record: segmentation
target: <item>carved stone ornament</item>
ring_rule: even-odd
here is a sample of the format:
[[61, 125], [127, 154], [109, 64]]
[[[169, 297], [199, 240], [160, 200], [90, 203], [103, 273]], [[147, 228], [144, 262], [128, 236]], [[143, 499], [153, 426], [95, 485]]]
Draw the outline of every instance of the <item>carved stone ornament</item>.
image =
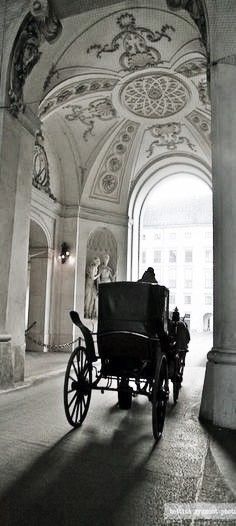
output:
[[[76, 99], [85, 95], [94, 93], [111, 91], [117, 82], [117, 78], [105, 78], [96, 77], [96, 78], [80, 80], [79, 82], [73, 82], [69, 87], [60, 89], [51, 97], [42, 102], [40, 106], [39, 113], [40, 117], [41, 117], [49, 113], [57, 107], [59, 107], [63, 102], [67, 102], [71, 100]], [[56, 75], [58, 73], [56, 69], [54, 69]]]
[[[26, 79], [39, 60], [41, 55], [39, 48], [43, 41], [46, 40], [50, 43], [54, 42], [56, 38], [60, 35], [62, 28], [61, 24], [44, 1], [32, 1], [31, 12], [25, 18], [18, 32], [14, 46], [10, 73], [9, 86], [10, 112], [16, 117], [19, 111], [24, 111], [23, 89]], [[37, 17], [35, 15], [37, 11]]]
[[181, 124], [180, 122], [176, 123], [171, 123], [160, 125], [156, 125], [148, 129], [153, 137], [156, 137], [156, 140], [153, 141], [147, 151], [147, 157], [150, 157], [153, 153], [155, 147], [165, 147], [169, 150], [176, 150], [177, 146], [185, 143], [192, 151], [196, 151], [195, 147], [186, 136], [180, 135], [182, 130]]
[[63, 108], [67, 110], [70, 109], [71, 111], [65, 114], [65, 118], [69, 121], [80, 120], [80, 122], [86, 126], [86, 129], [83, 134], [84, 141], [88, 141], [88, 136], [94, 135], [93, 132], [96, 118], [103, 121], [107, 121], [112, 119], [116, 117], [116, 112], [109, 98], [103, 98], [90, 103], [87, 107], [83, 107], [79, 105], [68, 105]]
[[164, 38], [171, 42], [171, 38], [167, 32], [175, 31], [174, 27], [167, 25], [163, 25], [160, 31], [153, 31], [147, 28], [137, 25], [135, 17], [130, 13], [126, 12], [117, 19], [117, 24], [121, 31], [113, 38], [110, 44], [94, 44], [88, 48], [87, 52], [95, 51], [97, 58], [101, 58], [102, 53], [112, 53], [118, 50], [121, 46], [124, 52], [120, 56], [119, 61], [123, 70], [134, 71], [148, 67], [157, 66], [161, 61], [161, 56], [159, 51], [149, 45], [149, 43], [154, 43], [159, 41]]
[[129, 157], [130, 151], [139, 126], [138, 124], [128, 120], [122, 127], [116, 135], [113, 141], [107, 151], [96, 177], [91, 197], [94, 197], [104, 199], [115, 202], [119, 202], [119, 195], [127, 161]]
[[142, 117], [154, 119], [167, 117], [175, 114], [183, 109], [189, 100], [189, 94], [185, 85], [176, 78], [167, 74], [149, 74], [151, 75], [141, 76], [126, 84], [122, 92], [121, 97], [123, 104], [134, 114]]
[[55, 197], [52, 193], [50, 187], [50, 179], [48, 162], [46, 152], [42, 144], [43, 138], [39, 132], [36, 136], [34, 151], [33, 162], [33, 166], [32, 183], [34, 187], [45, 192], [52, 200], [56, 201]]
[[207, 34], [206, 21], [203, 4], [202, 0], [167, 0], [167, 6], [172, 9], [184, 9], [189, 12], [190, 15], [196, 24], [198, 28], [202, 38], [205, 47], [207, 48]]

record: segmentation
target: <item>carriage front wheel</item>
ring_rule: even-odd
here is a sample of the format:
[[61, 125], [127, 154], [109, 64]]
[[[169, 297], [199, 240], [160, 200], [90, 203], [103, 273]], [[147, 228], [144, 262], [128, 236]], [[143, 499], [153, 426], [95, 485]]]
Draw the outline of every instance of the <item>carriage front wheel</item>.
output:
[[155, 375], [153, 380], [152, 397], [152, 416], [153, 436], [156, 441], [161, 438], [164, 425], [166, 411], [166, 407], [169, 395], [168, 380], [168, 373], [167, 360], [165, 355], [158, 357], [156, 366]]
[[89, 359], [87, 350], [83, 347], [79, 345], [72, 353], [69, 359], [65, 375], [64, 388], [64, 404], [65, 412], [68, 422], [75, 428], [80, 426], [86, 417], [89, 407], [91, 397], [92, 381], [92, 364], [90, 359]]

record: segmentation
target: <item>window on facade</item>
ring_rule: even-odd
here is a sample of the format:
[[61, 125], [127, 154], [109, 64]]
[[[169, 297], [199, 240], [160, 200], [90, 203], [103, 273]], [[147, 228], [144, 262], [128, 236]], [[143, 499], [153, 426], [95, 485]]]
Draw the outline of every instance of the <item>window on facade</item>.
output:
[[174, 232], [170, 232], [169, 235], [169, 239], [176, 239], [176, 233]]
[[154, 239], [157, 240], [161, 239], [161, 232], [156, 232], [154, 235]]
[[154, 263], [160, 263], [161, 261], [161, 251], [159, 250], [154, 250]]
[[174, 305], [175, 303], [175, 294], [170, 294], [169, 301], [171, 305]]
[[168, 277], [168, 284], [169, 288], [176, 288], [176, 274], [175, 270], [169, 270]]
[[143, 240], [147, 239], [146, 238], [146, 234], [143, 234], [142, 237]]
[[212, 236], [212, 235], [211, 231], [206, 231], [205, 233], [205, 237], [206, 239], [210, 239]]
[[191, 296], [189, 295], [185, 295], [184, 298], [184, 303], [187, 304], [191, 304]]
[[213, 280], [212, 271], [211, 269], [205, 269], [205, 288], [212, 288], [213, 284]]
[[185, 262], [187, 263], [191, 263], [192, 261], [192, 250], [185, 250]]
[[205, 295], [205, 305], [212, 305], [212, 295]]
[[142, 263], [145, 264], [146, 262], [146, 253], [144, 250], [142, 253]]
[[171, 263], [175, 263], [176, 261], [177, 256], [176, 254], [176, 250], [170, 250], [169, 255], [169, 262]]
[[192, 270], [190, 269], [186, 269], [184, 275], [184, 287], [187, 288], [192, 288]]
[[213, 256], [213, 254], [212, 249], [206, 249], [205, 252], [205, 262], [212, 262]]
[[192, 235], [192, 233], [188, 231], [186, 231], [184, 235], [185, 239], [191, 239]]

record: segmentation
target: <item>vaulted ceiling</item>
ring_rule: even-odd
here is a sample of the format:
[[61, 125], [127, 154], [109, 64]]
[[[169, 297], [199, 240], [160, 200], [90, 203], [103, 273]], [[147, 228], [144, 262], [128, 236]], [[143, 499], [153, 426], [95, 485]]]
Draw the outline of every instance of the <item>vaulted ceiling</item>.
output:
[[185, 10], [174, 12], [167, 7], [166, 0], [136, 2], [132, 5], [126, 2], [94, 9], [62, 20], [63, 30], [57, 42], [52, 47], [45, 43], [40, 61], [26, 82], [26, 97], [30, 100], [33, 90], [35, 99], [40, 99], [39, 116], [43, 123], [43, 132], [46, 139], [52, 171], [58, 172], [63, 180], [64, 195], [59, 198], [73, 204], [76, 195], [74, 186], [77, 179], [82, 205], [125, 213], [129, 194], [141, 171], [164, 156], [172, 156], [174, 161], [174, 154], [200, 159], [205, 163], [210, 163], [210, 108], [206, 78], [206, 53], [198, 28]]

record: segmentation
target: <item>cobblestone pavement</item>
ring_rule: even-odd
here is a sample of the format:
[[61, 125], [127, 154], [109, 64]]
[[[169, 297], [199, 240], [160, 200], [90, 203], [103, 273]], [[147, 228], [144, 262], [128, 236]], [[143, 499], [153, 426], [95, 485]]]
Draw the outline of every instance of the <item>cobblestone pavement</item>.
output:
[[199, 423], [198, 414], [204, 371], [204, 367], [186, 367], [184, 382], [177, 405], [173, 406], [171, 397], [168, 407], [164, 436], [154, 448], [151, 424], [151, 404], [141, 397], [134, 399], [131, 410], [122, 412], [117, 406], [117, 394], [93, 392], [89, 412], [82, 428], [72, 431], [65, 419], [63, 404], [63, 375], [39, 381], [25, 389], [0, 396], [0, 448], [2, 453], [0, 461], [0, 526], [98, 526], [138, 526], [193, 525], [232, 526], [236, 521], [221, 521], [173, 520], [165, 520], [164, 507], [169, 503], [183, 504], [200, 502], [232, 503], [236, 500], [222, 476], [211, 453], [209, 431]]

